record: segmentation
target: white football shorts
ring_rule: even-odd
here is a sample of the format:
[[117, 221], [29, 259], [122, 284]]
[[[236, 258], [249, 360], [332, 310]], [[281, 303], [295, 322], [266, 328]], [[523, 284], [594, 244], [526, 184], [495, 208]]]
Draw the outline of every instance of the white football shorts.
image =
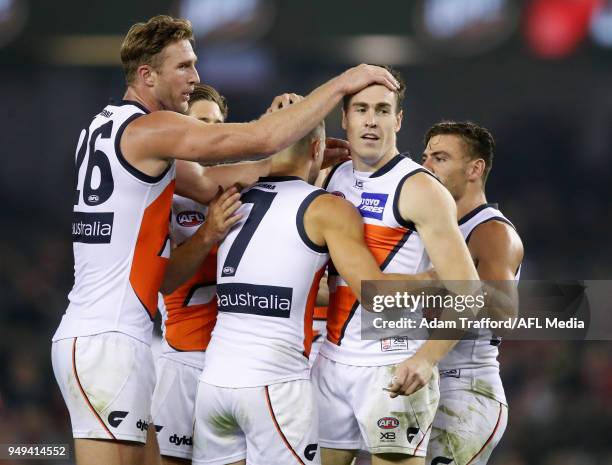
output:
[[117, 332], [108, 332], [95, 335], [58, 340], [52, 344], [52, 362], [54, 373], [70, 415], [74, 438], [84, 438], [133, 441], [145, 443], [150, 417], [151, 402], [155, 381], [155, 372], [151, 350], [148, 345], [130, 336]]
[[195, 406], [195, 402], [198, 386], [198, 380], [202, 369], [177, 361], [177, 354], [170, 358], [161, 355], [156, 361], [157, 381], [153, 395], [152, 408], [152, 418], [155, 425], [161, 455], [187, 459], [191, 459], [193, 452], [193, 433]]
[[318, 443], [318, 421], [312, 388], [309, 380], [296, 380], [261, 387], [243, 388], [227, 388], [215, 386], [200, 381], [196, 402], [196, 420], [194, 438], [194, 450], [192, 463], [196, 465], [223, 465], [245, 459], [249, 465], [321, 464]]
[[353, 366], [334, 362], [319, 354], [312, 370], [312, 378], [319, 412], [326, 412], [320, 416], [320, 447], [335, 449], [355, 450], [364, 447], [372, 454], [396, 453], [414, 456], [425, 456], [432, 424], [439, 398], [439, 377], [436, 369], [429, 383], [420, 390], [409, 396], [401, 396], [391, 399], [388, 392], [382, 389], [388, 387], [397, 365], [375, 366]]
[[508, 409], [506, 405], [476, 392], [465, 390], [442, 391], [438, 410], [435, 417], [426, 461], [427, 465], [451, 464], [456, 465], [485, 465], [489, 459], [493, 450], [500, 440], [506, 428], [508, 417]]

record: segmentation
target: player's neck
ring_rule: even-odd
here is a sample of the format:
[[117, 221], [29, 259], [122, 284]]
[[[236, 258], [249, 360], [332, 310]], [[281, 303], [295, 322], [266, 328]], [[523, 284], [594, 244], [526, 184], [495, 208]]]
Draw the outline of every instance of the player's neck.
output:
[[370, 160], [359, 157], [357, 154], [353, 154], [352, 159], [353, 163], [353, 167], [355, 171], [366, 172], [375, 172], [389, 162], [393, 157], [399, 153], [395, 146], [393, 149], [381, 157], [373, 163]]
[[470, 192], [469, 185], [465, 193], [461, 198], [456, 201], [457, 207], [457, 215], [458, 219], [460, 219], [482, 204], [486, 204], [487, 202], [485, 194], [483, 190], [479, 188], [475, 188]]
[[289, 163], [285, 160], [275, 160], [273, 156], [271, 160], [271, 165], [270, 169], [269, 176], [273, 176], [277, 177], [282, 176], [295, 176], [307, 181], [308, 177], [309, 169], [306, 165], [298, 165], [294, 163]]
[[123, 97], [124, 100], [134, 101], [139, 103], [152, 112], [157, 111], [162, 109], [160, 103], [151, 95], [147, 93], [129, 85]]

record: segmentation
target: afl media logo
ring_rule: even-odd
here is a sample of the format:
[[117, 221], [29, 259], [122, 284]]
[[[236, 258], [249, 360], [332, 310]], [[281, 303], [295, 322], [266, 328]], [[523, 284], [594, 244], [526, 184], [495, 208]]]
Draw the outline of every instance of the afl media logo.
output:
[[204, 221], [204, 216], [202, 213], [195, 211], [184, 211], [177, 214], [177, 223], [184, 227], [192, 227], [201, 225]]

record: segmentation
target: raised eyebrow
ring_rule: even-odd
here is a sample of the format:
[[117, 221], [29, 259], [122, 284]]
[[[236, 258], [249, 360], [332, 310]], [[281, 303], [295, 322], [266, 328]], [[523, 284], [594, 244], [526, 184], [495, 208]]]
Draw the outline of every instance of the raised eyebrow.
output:
[[376, 108], [391, 108], [391, 104], [386, 102], [384, 102], [376, 104]]
[[350, 105], [353, 107], [368, 107], [368, 104], [364, 102], [354, 102]]

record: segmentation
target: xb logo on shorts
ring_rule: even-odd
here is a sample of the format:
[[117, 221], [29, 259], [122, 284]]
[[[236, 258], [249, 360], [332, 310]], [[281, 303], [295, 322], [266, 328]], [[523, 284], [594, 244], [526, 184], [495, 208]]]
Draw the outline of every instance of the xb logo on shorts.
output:
[[361, 202], [358, 209], [362, 217], [382, 220], [385, 207], [388, 198], [388, 194], [363, 192], [361, 195]]
[[395, 436], [395, 432], [391, 431], [387, 432], [381, 432], [380, 435], [380, 441], [383, 442], [390, 442], [395, 441], [396, 437]]
[[108, 418], [108, 422], [111, 426], [115, 428], [119, 426], [123, 420], [128, 414], [130, 412], [122, 411], [113, 411], [109, 413]]

